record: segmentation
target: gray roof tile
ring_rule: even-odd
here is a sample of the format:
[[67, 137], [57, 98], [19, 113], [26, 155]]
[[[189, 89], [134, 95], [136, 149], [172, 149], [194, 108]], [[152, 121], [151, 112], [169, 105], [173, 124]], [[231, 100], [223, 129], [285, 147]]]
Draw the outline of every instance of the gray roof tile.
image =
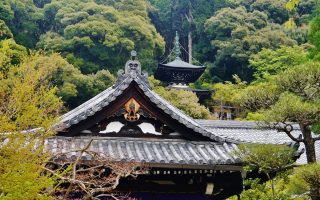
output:
[[[209, 165], [232, 164], [239, 164], [240, 160], [233, 158], [229, 153], [234, 150], [236, 146], [229, 143], [205, 142], [195, 142], [191, 143], [183, 140], [173, 140], [151, 139], [147, 142], [143, 139], [125, 138], [120, 137], [116, 138], [108, 138], [94, 137], [92, 142], [88, 150], [96, 152], [104, 155], [115, 161], [125, 161], [129, 162], [133, 161], [145, 163], [151, 163], [182, 164]], [[69, 158], [80, 154], [71, 151], [79, 150], [85, 147], [90, 141], [90, 137], [77, 137], [71, 138], [57, 136], [48, 139], [46, 148], [53, 154], [66, 153], [66, 157]], [[88, 160], [92, 159], [89, 155], [85, 155], [85, 159]]]
[[185, 62], [180, 59], [179, 61], [179, 59], [175, 59], [175, 60], [165, 64], [160, 64], [162, 65], [170, 67], [179, 68], [205, 68], [205, 66], [199, 66], [193, 65], [189, 63]]
[[[221, 137], [225, 137], [240, 141], [243, 143], [250, 143], [273, 144], [292, 144], [294, 143], [285, 133], [276, 131], [278, 130], [267, 128], [262, 126], [256, 122], [223, 120], [195, 120], [201, 125], [208, 128], [214, 135], [218, 135]], [[307, 164], [306, 153], [304, 152], [295, 163], [299, 164]], [[294, 129], [291, 133], [297, 138], [301, 133], [298, 124], [293, 124]], [[316, 154], [317, 160], [320, 161], [320, 141], [315, 141]], [[304, 144], [300, 142], [299, 150], [305, 149]], [[231, 144], [234, 145], [232, 149], [236, 148], [237, 145]]]

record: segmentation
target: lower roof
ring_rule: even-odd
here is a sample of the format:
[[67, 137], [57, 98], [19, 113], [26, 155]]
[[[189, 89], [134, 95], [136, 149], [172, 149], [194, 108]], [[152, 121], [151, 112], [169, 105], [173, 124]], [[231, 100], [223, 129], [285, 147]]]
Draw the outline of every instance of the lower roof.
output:
[[[73, 159], [80, 155], [80, 150], [90, 144], [88, 151], [97, 152], [113, 161], [146, 163], [155, 167], [160, 167], [167, 164], [173, 165], [179, 165], [180, 167], [187, 166], [209, 166], [213, 167], [217, 165], [236, 165], [240, 164], [240, 159], [234, 156], [232, 152], [238, 148], [235, 144], [227, 143], [205, 142], [192, 142], [179, 139], [134, 138], [114, 137], [60, 137], [58, 136], [47, 139], [46, 144], [46, 149], [54, 155], [63, 154], [66, 159]], [[82, 159], [85, 160], [93, 160], [92, 156], [87, 153], [84, 153]]]
[[[295, 144], [284, 132], [279, 132], [275, 129], [268, 128], [257, 122], [251, 121], [246, 121], [224, 120], [196, 120], [199, 124], [205, 127], [213, 133], [217, 135], [229, 138], [236, 140], [246, 143], [274, 144]], [[299, 125], [293, 123], [293, 127], [292, 136], [297, 137], [302, 134], [300, 130]], [[301, 156], [297, 159], [296, 164], [307, 164], [306, 152], [304, 151]], [[320, 141], [315, 141], [315, 148], [317, 160], [320, 161]], [[301, 151], [306, 148], [303, 143], [300, 143], [299, 150]]]

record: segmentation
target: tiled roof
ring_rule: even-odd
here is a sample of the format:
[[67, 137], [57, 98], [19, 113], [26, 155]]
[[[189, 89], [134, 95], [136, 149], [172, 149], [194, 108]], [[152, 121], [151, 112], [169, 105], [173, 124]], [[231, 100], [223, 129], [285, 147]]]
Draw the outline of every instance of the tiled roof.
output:
[[160, 64], [168, 67], [181, 68], [203, 68], [204, 70], [205, 66], [199, 66], [193, 65], [189, 63], [185, 62], [180, 59], [175, 59], [174, 61], [164, 64]]
[[[71, 138], [67, 137], [54, 137], [47, 140], [47, 148], [53, 153], [61, 153], [83, 148], [92, 138], [93, 140], [90, 150], [97, 152], [102, 153], [116, 161], [131, 161], [149, 163], [196, 165], [212, 165], [235, 164], [240, 162], [232, 155], [232, 151], [237, 148], [235, 144], [229, 143], [207, 142], [197, 142], [172, 139], [141, 138], [105, 137], [75, 137]], [[228, 121], [214, 120], [196, 120], [214, 134], [246, 143], [277, 144], [293, 144], [292, 140], [284, 133], [279, 132], [273, 129], [266, 128], [262, 128], [255, 122]], [[298, 164], [307, 164], [305, 151], [296, 162]], [[317, 159], [320, 160], [320, 141], [316, 141], [316, 149]], [[294, 130], [293, 135], [297, 136], [302, 133], [298, 130]], [[299, 151], [304, 148], [304, 144], [300, 143]], [[77, 155], [71, 153], [67, 156]], [[89, 156], [84, 159], [90, 159]]]
[[[219, 120], [195, 120], [201, 125], [208, 128], [212, 133], [216, 134], [244, 142], [250, 143], [273, 144], [287, 144], [294, 143], [286, 134], [282, 132], [278, 132], [277, 130], [268, 128], [261, 127], [261, 125], [256, 122], [244, 121]], [[295, 163], [299, 164], [307, 164], [306, 153], [304, 152]], [[298, 125], [294, 124], [292, 134], [297, 138], [301, 133]], [[316, 154], [317, 160], [320, 160], [320, 141], [316, 141], [315, 146], [316, 150]], [[300, 143], [299, 150], [305, 149], [304, 144]]]
[[[88, 145], [92, 138], [92, 142], [88, 150], [101, 153], [113, 161], [136, 162], [156, 164], [168, 164], [191, 165], [214, 165], [239, 164], [240, 162], [239, 158], [236, 158], [232, 153], [237, 147], [235, 144], [210, 142], [192, 142], [183, 140], [173, 139], [128, 138], [120, 137], [73, 137], [74, 138], [66, 137], [52, 137], [47, 140], [45, 145], [47, 150], [54, 154], [64, 153], [68, 152], [66, 155], [68, 159], [72, 159], [72, 156], [77, 157], [76, 153], [71, 151], [82, 149]], [[92, 160], [91, 156], [87, 154], [84, 154], [84, 160]]]
[[215, 141], [220, 142], [229, 142], [236, 143], [239, 142], [226, 136], [220, 136], [208, 130], [194, 120], [183, 112], [172, 105], [157, 94], [151, 89], [144, 76], [137, 74], [124, 74], [120, 76], [119, 75], [117, 83], [114, 86], [107, 89], [93, 98], [74, 109], [62, 116], [61, 123], [56, 126], [56, 130], [62, 130], [67, 128], [84, 120], [88, 117], [93, 115], [97, 112], [101, 110], [112, 102], [115, 101], [118, 96], [122, 94], [125, 89], [128, 88], [131, 83], [136, 83], [139, 87], [150, 100], [152, 102], [160, 109], [177, 121], [182, 124], [196, 132]]
[[[194, 120], [196, 121], [203, 126], [207, 127], [218, 128], [238, 128], [245, 129], [243, 128], [256, 129], [272, 129], [268, 127], [266, 127], [268, 126], [262, 123], [259, 123], [255, 121], [245, 121], [227, 120], [212, 120], [198, 119]], [[300, 130], [300, 129], [298, 124], [292, 124], [294, 130]]]

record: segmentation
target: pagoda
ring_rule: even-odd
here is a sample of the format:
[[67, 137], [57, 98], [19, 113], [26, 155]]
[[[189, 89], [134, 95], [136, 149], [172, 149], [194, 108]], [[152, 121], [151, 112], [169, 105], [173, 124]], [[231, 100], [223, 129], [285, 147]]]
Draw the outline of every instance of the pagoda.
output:
[[202, 102], [206, 98], [210, 97], [211, 91], [203, 89], [193, 89], [189, 87], [189, 83], [194, 83], [202, 74], [205, 71], [206, 67], [201, 65], [200, 66], [194, 65], [190, 63], [184, 62], [180, 57], [181, 54], [178, 34], [176, 31], [176, 35], [174, 43], [174, 47], [173, 51], [175, 55], [175, 59], [170, 62], [165, 64], [163, 63], [159, 64], [157, 69], [154, 75], [156, 79], [157, 79], [167, 84], [168, 88], [183, 89], [192, 91], [196, 93], [199, 99], [199, 102]]

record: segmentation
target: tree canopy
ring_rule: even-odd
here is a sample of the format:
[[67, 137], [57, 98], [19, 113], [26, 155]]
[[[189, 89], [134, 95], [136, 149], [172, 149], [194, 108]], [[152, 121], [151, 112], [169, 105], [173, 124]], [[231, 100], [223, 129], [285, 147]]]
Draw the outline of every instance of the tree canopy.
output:
[[232, 80], [232, 75], [235, 74], [239, 75], [243, 80], [252, 80], [252, 70], [248, 67], [249, 65], [248, 61], [250, 57], [265, 48], [276, 49], [282, 45], [291, 46], [295, 45], [296, 41], [287, 36], [283, 29], [279, 25], [268, 22], [268, 16], [263, 12], [255, 10], [251, 12], [248, 12], [245, 7], [238, 7], [234, 9], [230, 8], [224, 8], [220, 10], [212, 17], [208, 19], [205, 25], [206, 29], [205, 30], [211, 40], [211, 44], [217, 51], [210, 73], [213, 81], [218, 82], [224, 79], [227, 80]]
[[[51, 128], [62, 108], [65, 111], [79, 105], [110, 86], [114, 83], [117, 70], [122, 69], [129, 56], [130, 50], [136, 50], [143, 67], [152, 75], [159, 62], [164, 62], [170, 53], [175, 32], [179, 31], [182, 57], [186, 61], [188, 56], [187, 47], [192, 47], [193, 62], [203, 63], [207, 68], [203, 75], [192, 87], [203, 87], [216, 91], [211, 100], [215, 103], [233, 105], [241, 109], [243, 118], [263, 121], [270, 126], [286, 133], [293, 141], [304, 143], [309, 164], [316, 161], [314, 143], [319, 140], [320, 120], [320, 70], [320, 29], [319, 4], [317, 0], [170, 0], [2, 0], [0, 6], [0, 133], [5, 135], [0, 140], [0, 198], [9, 199], [45, 199], [49, 197], [50, 190], [55, 182], [53, 178], [40, 173], [47, 155], [43, 153], [41, 143], [38, 151], [33, 148], [39, 143], [31, 130], [40, 127], [37, 137], [44, 138], [52, 134]], [[190, 91], [169, 89], [151, 76], [149, 80], [156, 92], [175, 106], [194, 118], [210, 119], [211, 115], [207, 108], [199, 104], [196, 95]], [[317, 190], [319, 177], [314, 171], [318, 170], [319, 165], [314, 164], [294, 171], [292, 188], [303, 193], [311, 191], [308, 195], [312, 197], [319, 194]], [[257, 188], [244, 193], [242, 197], [271, 198], [270, 183], [262, 184], [255, 180], [250, 186]], [[264, 170], [270, 154], [277, 154], [274, 150], [282, 150], [267, 147], [267, 151], [258, 151], [253, 154], [263, 153], [260, 157], [250, 154], [251, 158], [245, 161], [259, 161], [259, 167]], [[286, 185], [288, 180], [277, 177], [274, 190], [279, 194], [277, 199], [292, 198]], [[291, 134], [293, 127], [292, 123], [298, 124], [302, 132], [302, 137]], [[275, 166], [291, 160], [279, 156], [281, 162], [274, 162]], [[67, 178], [73, 174], [66, 174]]]
[[40, 48], [62, 52], [65, 56], [74, 56], [78, 62], [71, 63], [78, 67], [85, 74], [96, 72], [100, 69], [108, 69], [115, 72], [123, 65], [130, 51], [134, 49], [138, 51], [140, 59], [146, 68], [151, 71], [153, 66], [148, 66], [154, 64], [153, 59], [162, 54], [164, 46], [163, 39], [150, 22], [147, 13], [147, 5], [143, 0], [137, 1], [93, 1], [83, 0], [79, 1], [71, 0], [65, 0], [63, 1], [54, 1], [44, 6], [43, 10], [45, 35], [44, 33], [41, 37], [36, 47]]
[[252, 55], [249, 61], [250, 65], [254, 70], [254, 77], [256, 80], [268, 78], [270, 75], [274, 75], [291, 67], [304, 63], [308, 60], [307, 56], [307, 52], [305, 51], [303, 47], [299, 46], [287, 47], [289, 46], [282, 46], [276, 50], [268, 49], [262, 49], [259, 53]]
[[[313, 137], [310, 127], [315, 124], [319, 123], [320, 119], [318, 118], [320, 110], [319, 101], [320, 100], [319, 91], [320, 63], [311, 61], [295, 66], [279, 73], [265, 82], [254, 84], [244, 90], [242, 98], [242, 104], [243, 106], [260, 114], [256, 120], [260, 120], [269, 123], [277, 123], [276, 125], [282, 131], [286, 133], [296, 142], [301, 142], [305, 143], [308, 162], [316, 162], [314, 143], [315, 141], [320, 139], [319, 137]], [[292, 127], [289, 122], [294, 122], [299, 124], [303, 135], [303, 139], [299, 139], [291, 135]]]
[[1, 199], [49, 199], [48, 193], [43, 193], [42, 191], [53, 187], [54, 180], [41, 172], [45, 164], [48, 155], [43, 151], [43, 142], [45, 138], [53, 134], [52, 127], [60, 113], [62, 102], [60, 98], [56, 96], [57, 88], [51, 85], [49, 80], [50, 70], [45, 67], [37, 64], [36, 59], [38, 55], [31, 55], [33, 56], [23, 58], [20, 64], [10, 68], [5, 72], [0, 72], [0, 133], [1, 137], [0, 156], [0, 195]]

